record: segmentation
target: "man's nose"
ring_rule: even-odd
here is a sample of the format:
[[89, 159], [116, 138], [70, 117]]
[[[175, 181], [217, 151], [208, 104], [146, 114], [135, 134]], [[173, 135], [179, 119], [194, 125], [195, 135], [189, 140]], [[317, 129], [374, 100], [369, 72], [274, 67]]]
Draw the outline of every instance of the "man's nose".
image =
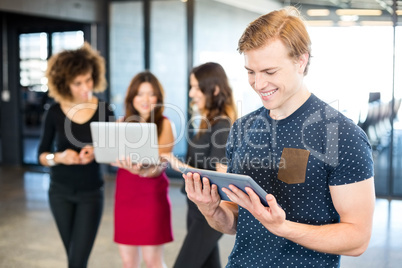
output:
[[254, 87], [256, 90], [260, 90], [264, 88], [268, 85], [268, 80], [264, 74], [258, 73], [255, 76]]

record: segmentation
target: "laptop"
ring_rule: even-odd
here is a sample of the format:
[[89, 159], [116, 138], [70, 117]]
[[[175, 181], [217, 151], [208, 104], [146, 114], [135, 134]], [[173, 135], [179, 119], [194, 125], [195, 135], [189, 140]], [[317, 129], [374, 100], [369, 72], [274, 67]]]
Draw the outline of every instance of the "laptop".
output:
[[95, 159], [98, 163], [104, 163], [109, 164], [117, 160], [129, 157], [133, 163], [150, 164], [157, 164], [159, 161], [157, 126], [153, 123], [140, 123], [118, 122], [91, 122], [90, 126], [93, 143]]

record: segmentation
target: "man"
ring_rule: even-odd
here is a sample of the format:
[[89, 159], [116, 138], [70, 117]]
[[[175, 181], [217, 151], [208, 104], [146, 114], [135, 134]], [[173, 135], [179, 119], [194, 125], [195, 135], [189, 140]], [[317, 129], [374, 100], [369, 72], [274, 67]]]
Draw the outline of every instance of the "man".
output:
[[201, 179], [198, 174], [184, 174], [187, 195], [198, 207], [212, 227], [224, 233], [236, 234], [236, 241], [226, 267], [340, 267], [340, 255], [360, 256], [366, 249], [370, 241], [375, 200], [372, 152], [365, 133], [350, 120], [309, 92], [303, 81], [308, 70], [311, 43], [306, 29], [297, 9], [290, 7], [263, 15], [248, 26], [239, 41], [239, 50], [244, 56], [250, 84], [262, 100], [263, 107], [241, 118], [233, 125], [227, 144], [228, 172], [249, 175], [267, 191], [266, 199], [270, 207], [264, 207], [252, 189], [248, 188], [246, 194], [234, 186], [222, 189], [233, 202], [221, 201], [215, 185], [210, 186], [207, 178]]

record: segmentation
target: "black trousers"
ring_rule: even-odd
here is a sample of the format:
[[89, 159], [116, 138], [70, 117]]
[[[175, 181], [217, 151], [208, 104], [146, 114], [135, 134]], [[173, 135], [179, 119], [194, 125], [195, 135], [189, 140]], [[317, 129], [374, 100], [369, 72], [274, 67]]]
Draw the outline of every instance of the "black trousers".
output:
[[91, 191], [81, 192], [76, 192], [51, 182], [49, 193], [49, 199], [50, 207], [67, 254], [69, 268], [83, 268], [87, 267], [87, 263], [93, 246], [102, 215], [103, 207], [103, 188]]
[[205, 218], [194, 203], [187, 198], [188, 207], [187, 222], [187, 234], [173, 268], [221, 268], [219, 252], [218, 241], [222, 236], [222, 233], [219, 232], [210, 227]]

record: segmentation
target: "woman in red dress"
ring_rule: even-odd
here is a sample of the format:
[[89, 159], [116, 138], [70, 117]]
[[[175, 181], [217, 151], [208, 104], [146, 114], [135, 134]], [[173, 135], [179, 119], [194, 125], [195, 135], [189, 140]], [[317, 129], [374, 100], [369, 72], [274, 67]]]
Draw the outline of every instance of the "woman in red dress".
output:
[[[113, 165], [119, 167], [116, 179], [114, 240], [118, 245], [124, 267], [140, 267], [141, 255], [147, 267], [166, 267], [163, 257], [163, 244], [173, 241], [173, 236], [171, 220], [171, 206], [168, 191], [169, 181], [163, 169], [163, 165], [148, 167], [133, 164], [127, 159], [118, 160]], [[174, 139], [171, 122], [163, 114], [163, 89], [159, 81], [152, 73], [146, 71], [138, 74], [133, 78], [129, 86], [125, 100], [125, 122], [154, 122], [157, 126], [158, 132], [159, 154], [172, 152]]]

